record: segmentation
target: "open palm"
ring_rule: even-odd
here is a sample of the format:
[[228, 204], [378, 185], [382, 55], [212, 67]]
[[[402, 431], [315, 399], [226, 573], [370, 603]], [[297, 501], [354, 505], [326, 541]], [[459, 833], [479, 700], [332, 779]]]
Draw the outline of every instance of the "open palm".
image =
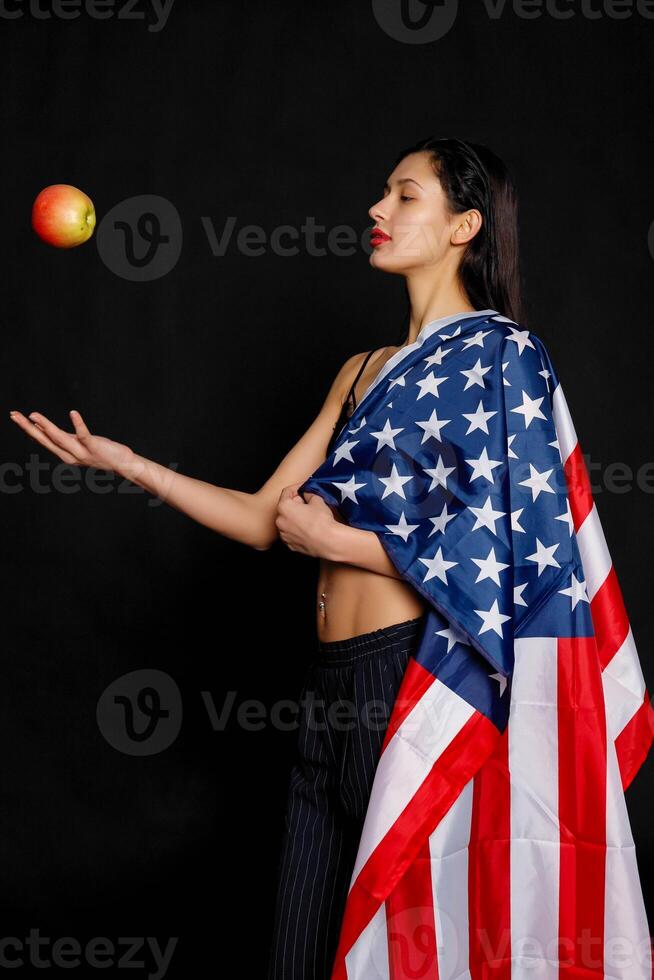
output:
[[16, 411], [10, 413], [11, 418], [30, 436], [65, 462], [75, 464], [103, 469], [120, 471], [126, 467], [134, 456], [133, 451], [127, 446], [104, 437], [91, 434], [79, 413], [71, 409], [70, 414], [75, 431], [71, 433], [64, 431], [38, 412], [32, 412], [28, 418]]

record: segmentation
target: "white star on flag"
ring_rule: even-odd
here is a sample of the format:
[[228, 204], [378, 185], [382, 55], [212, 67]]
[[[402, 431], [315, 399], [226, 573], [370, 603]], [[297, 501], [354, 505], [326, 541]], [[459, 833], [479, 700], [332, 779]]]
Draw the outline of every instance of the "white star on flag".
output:
[[354, 475], [345, 483], [339, 483], [334, 481], [330, 481], [333, 485], [339, 489], [341, 493], [341, 503], [347, 498], [358, 504], [356, 497], [356, 490], [366, 485], [365, 483], [356, 483]]
[[446, 574], [447, 569], [459, 563], [448, 561], [442, 556], [442, 548], [440, 545], [432, 559], [427, 559], [420, 557], [419, 561], [426, 565], [429, 570], [422, 582], [426, 582], [435, 576], [448, 585]]
[[356, 446], [360, 440], [356, 440], [352, 441], [347, 441], [343, 443], [335, 450], [334, 454], [333, 467], [342, 459], [346, 459], [351, 462], [354, 462], [350, 451], [352, 447]]
[[429, 519], [434, 525], [433, 529], [428, 536], [429, 537], [437, 532], [445, 532], [447, 523], [456, 517], [456, 513], [448, 514], [447, 508], [447, 504], [445, 503], [440, 515], [436, 517], [430, 517]]
[[494, 331], [490, 330], [486, 331], [478, 330], [474, 335], [464, 340], [461, 350], [465, 350], [474, 345], [480, 346], [482, 348], [484, 347], [483, 340], [484, 337]]
[[432, 370], [426, 377], [416, 382], [416, 384], [420, 389], [420, 393], [415, 400], [419, 400], [427, 394], [431, 394], [439, 398], [439, 393], [438, 386], [448, 380], [448, 377], [436, 377]]
[[526, 587], [528, 583], [526, 582], [519, 585], [514, 586], [514, 604], [523, 606], [527, 607], [528, 603], [523, 599], [522, 593]]
[[453, 646], [457, 643], [469, 646], [465, 637], [462, 633], [450, 624], [446, 628], [435, 632], [435, 635], [441, 636], [447, 639], [447, 653], [449, 653]]
[[475, 582], [475, 584], [487, 578], [492, 579], [498, 586], [501, 585], [498, 572], [510, 566], [508, 564], [497, 561], [495, 554], [494, 547], [491, 547], [487, 558], [478, 558], [472, 557], [471, 559], [480, 569]]
[[511, 409], [511, 412], [522, 414], [525, 420], [525, 428], [528, 428], [534, 418], [546, 419], [546, 417], [540, 410], [540, 405], [544, 399], [544, 395], [536, 399], [531, 399], [524, 390], [522, 390], [523, 400], [522, 405]]
[[447, 353], [451, 352], [452, 348], [446, 349], [440, 347], [431, 355], [424, 359], [426, 363], [425, 368], [435, 365], [439, 367], [442, 363], [443, 358]]
[[488, 528], [498, 537], [495, 524], [500, 517], [505, 516], [506, 512], [496, 511], [493, 509], [490, 494], [481, 508], [470, 506], [468, 509], [475, 515], [476, 521], [471, 530], [475, 530], [484, 527]]
[[433, 409], [429, 420], [416, 421], [416, 424], [424, 430], [423, 436], [421, 440], [421, 444], [425, 442], [428, 438], [433, 437], [438, 441], [442, 441], [440, 432], [441, 428], [452, 420], [447, 419], [443, 420], [439, 420], [435, 409]]
[[589, 602], [585, 580], [578, 580], [573, 572], [571, 575], [571, 585], [565, 589], [558, 590], [560, 594], [571, 596], [572, 604], [572, 609], [574, 609], [579, 601]]
[[377, 478], [385, 485], [385, 489], [381, 499], [385, 499], [388, 495], [395, 493], [404, 499], [406, 499], [403, 487], [404, 484], [412, 480], [413, 476], [401, 476], [398, 471], [395, 463], [393, 462], [390, 476], [385, 478], [381, 477]]
[[530, 461], [530, 477], [518, 482], [521, 485], [528, 486], [532, 492], [532, 502], [535, 502], [541, 492], [555, 493], [555, 491], [547, 482], [550, 475], [554, 470], [551, 468], [540, 473]]
[[496, 598], [489, 610], [473, 610], [483, 619], [483, 624], [477, 633], [480, 635], [488, 630], [492, 630], [502, 637], [503, 635], [501, 624], [511, 618], [510, 616], [500, 613], [497, 600]]
[[513, 327], [508, 328], [513, 332], [506, 339], [515, 342], [518, 348], [519, 355], [521, 355], [526, 345], [533, 349], [534, 345], [528, 336], [530, 331], [524, 330], [521, 331]]
[[519, 520], [524, 508], [520, 508], [516, 510], [511, 512], [511, 527], [513, 531], [526, 533], [524, 528], [520, 525]]
[[452, 334], [448, 334], [440, 333], [438, 335], [442, 341], [453, 339], [453, 338], [460, 334], [461, 330], [461, 324], [453, 332]]
[[409, 534], [418, 528], [419, 524], [411, 525], [407, 523], [404, 512], [402, 511], [399, 523], [395, 525], [385, 525], [391, 533], [396, 534], [402, 537], [404, 541], [407, 541]]
[[465, 391], [470, 387], [475, 384], [485, 388], [486, 386], [483, 377], [487, 372], [491, 370], [492, 365], [482, 367], [479, 357], [473, 368], [459, 371], [465, 376], [466, 376], [467, 380], [463, 390]]
[[555, 519], [564, 522], [568, 524], [569, 530], [569, 536], [571, 536], [573, 532], [574, 528], [572, 515], [570, 508], [569, 499], [566, 495], [566, 509], [565, 513], [556, 516]]
[[560, 567], [559, 563], [553, 556], [554, 551], [560, 546], [558, 542], [550, 546], [545, 546], [536, 536], [536, 551], [530, 555], [526, 556], [527, 559], [538, 563], [538, 576], [540, 576], [546, 566]]
[[378, 452], [386, 445], [394, 450], [398, 447], [395, 446], [394, 437], [404, 430], [402, 427], [395, 429], [391, 427], [390, 419], [388, 417], [383, 429], [375, 432], [371, 432], [371, 436], [377, 439], [378, 444], [376, 452]]
[[471, 458], [464, 460], [473, 467], [473, 471], [469, 478], [471, 482], [482, 476], [486, 478], [491, 483], [495, 482], [492, 472], [494, 468], [501, 465], [502, 461], [489, 459], [486, 446], [483, 450], [478, 458]]
[[391, 379], [390, 379], [388, 387], [387, 392], [396, 385], [400, 385], [401, 387], [405, 387], [405, 377], [409, 372], [407, 369], [403, 374]]
[[497, 410], [485, 412], [482, 401], [480, 400], [477, 408], [474, 413], [462, 413], [463, 417], [469, 420], [470, 424], [465, 434], [468, 435], [473, 431], [480, 428], [485, 434], [489, 434], [488, 424], [487, 426], [488, 419], [497, 414]]
[[425, 469], [425, 473], [433, 479], [429, 487], [429, 491], [433, 490], [438, 484], [447, 489], [447, 476], [455, 470], [455, 467], [445, 467], [441, 455], [439, 455], [436, 467], [431, 469]]

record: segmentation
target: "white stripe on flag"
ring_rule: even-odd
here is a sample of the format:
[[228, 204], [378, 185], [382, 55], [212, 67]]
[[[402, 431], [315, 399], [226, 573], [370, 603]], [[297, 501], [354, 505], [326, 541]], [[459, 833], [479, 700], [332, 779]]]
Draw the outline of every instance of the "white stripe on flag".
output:
[[345, 961], [348, 980], [389, 980], [390, 976], [387, 935], [386, 905], [382, 902], [377, 911], [346, 956]]
[[577, 539], [589, 598], [591, 601], [611, 570], [612, 562], [595, 503], [592, 507], [581, 526], [577, 531]]
[[[603, 670], [603, 682], [609, 734], [615, 739], [642, 707], [646, 687], [640, 660], [630, 626], [624, 641]], [[586, 581], [588, 597], [592, 600], [605, 581], [612, 568], [612, 561], [594, 500], [591, 509], [576, 533]], [[564, 464], [577, 446], [577, 438], [564, 394], [559, 383], [553, 394], [553, 415]], [[572, 487], [570, 493], [572, 497], [581, 492], [581, 488]]]
[[429, 839], [434, 914], [436, 927], [436, 937], [439, 978], [459, 977], [469, 978], [468, 866], [474, 777], [465, 786]]
[[516, 639], [509, 726], [509, 766], [511, 777], [511, 835], [510, 868], [512, 980], [558, 980], [557, 939], [559, 932], [559, 869], [558, 768], [557, 641], [556, 637], [527, 637]]
[[617, 980], [652, 980], [652, 963], [649, 928], [644, 905], [635, 849], [614, 743], [609, 737], [607, 747], [606, 854], [604, 936], [604, 964], [605, 976]]
[[566, 460], [577, 444], [577, 436], [560, 382], [554, 390], [552, 401], [553, 415], [562, 461]]
[[608, 730], [611, 739], [616, 739], [625, 726], [642, 705], [645, 694], [645, 682], [633, 637], [631, 627], [624, 641], [602, 673], [607, 716]]
[[475, 712], [475, 708], [436, 678], [404, 719], [382, 753], [376, 771], [351, 882], [355, 880], [364, 865], [427, 778], [435, 762]]

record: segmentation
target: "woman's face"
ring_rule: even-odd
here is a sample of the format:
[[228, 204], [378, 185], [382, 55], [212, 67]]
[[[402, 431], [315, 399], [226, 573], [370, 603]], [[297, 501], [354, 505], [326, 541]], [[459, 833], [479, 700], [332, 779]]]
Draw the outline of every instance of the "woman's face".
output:
[[476, 232], [476, 212], [465, 212], [461, 214], [450, 214], [444, 193], [432, 167], [429, 153], [423, 151], [407, 155], [390, 174], [382, 196], [368, 211], [375, 226], [391, 238], [375, 244], [374, 230], [371, 235], [372, 251], [369, 264], [387, 272], [403, 273], [444, 264], [449, 258], [458, 263], [461, 257], [462, 247]]

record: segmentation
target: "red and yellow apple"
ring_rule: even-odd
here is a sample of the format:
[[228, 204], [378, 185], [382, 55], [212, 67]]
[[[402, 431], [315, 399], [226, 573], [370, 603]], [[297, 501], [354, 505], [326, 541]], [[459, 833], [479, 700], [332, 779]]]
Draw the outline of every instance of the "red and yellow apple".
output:
[[92, 236], [96, 221], [95, 209], [92, 201], [85, 193], [73, 185], [65, 184], [54, 184], [44, 188], [35, 199], [32, 210], [32, 226], [37, 235], [46, 243], [59, 248], [70, 248], [86, 242]]

